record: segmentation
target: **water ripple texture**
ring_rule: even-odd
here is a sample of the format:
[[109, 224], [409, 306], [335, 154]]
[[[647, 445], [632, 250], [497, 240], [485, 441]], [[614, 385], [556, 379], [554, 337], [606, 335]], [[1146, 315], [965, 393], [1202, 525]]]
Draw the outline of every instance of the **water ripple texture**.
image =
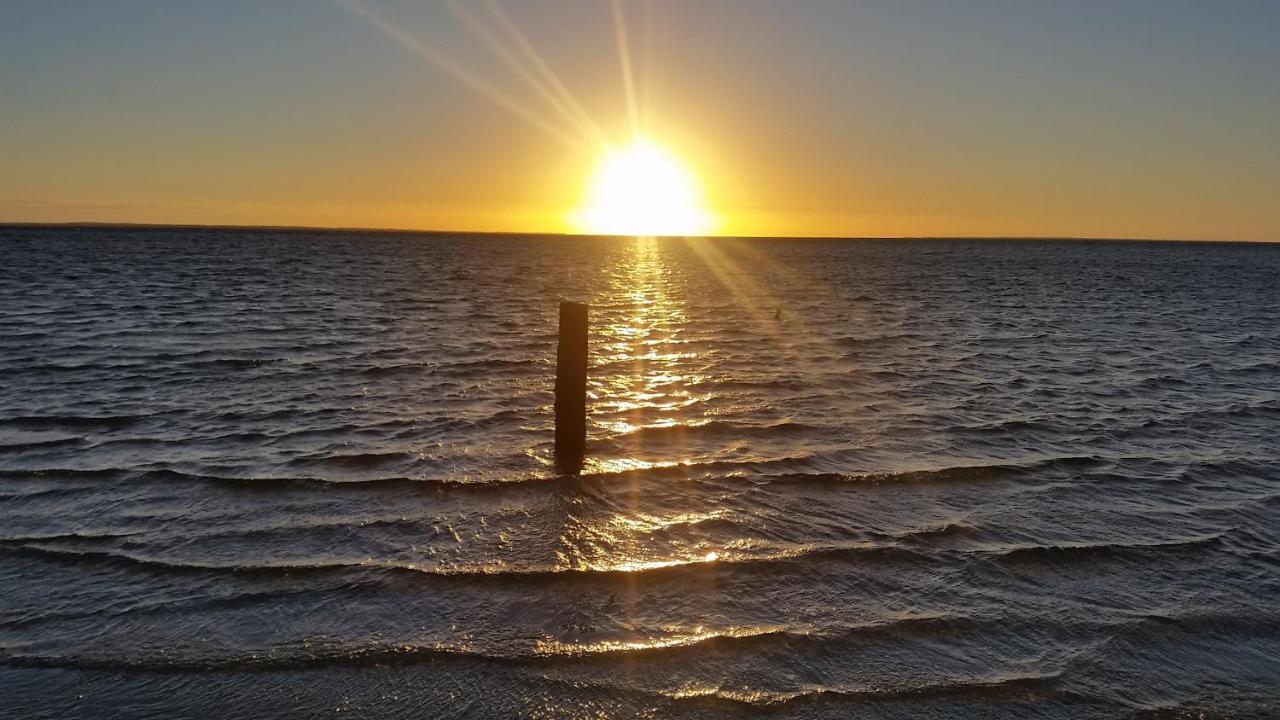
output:
[[[1280, 710], [1280, 246], [1042, 241], [895, 241], [615, 239], [299, 231], [11, 227], [0, 229], [0, 687], [0, 715], [18, 717], [256, 717], [477, 717], [1116, 718], [1274, 718]], [[591, 304], [588, 459], [580, 477], [557, 473], [552, 445], [557, 303], [566, 298]]]

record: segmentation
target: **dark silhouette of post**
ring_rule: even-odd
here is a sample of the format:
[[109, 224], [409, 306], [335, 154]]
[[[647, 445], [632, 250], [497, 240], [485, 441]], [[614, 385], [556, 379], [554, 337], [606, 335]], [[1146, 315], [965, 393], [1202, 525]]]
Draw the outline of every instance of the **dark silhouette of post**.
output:
[[555, 396], [555, 449], [557, 461], [562, 471], [575, 474], [581, 471], [585, 453], [586, 427], [586, 394], [588, 306], [582, 303], [562, 301], [560, 305]]

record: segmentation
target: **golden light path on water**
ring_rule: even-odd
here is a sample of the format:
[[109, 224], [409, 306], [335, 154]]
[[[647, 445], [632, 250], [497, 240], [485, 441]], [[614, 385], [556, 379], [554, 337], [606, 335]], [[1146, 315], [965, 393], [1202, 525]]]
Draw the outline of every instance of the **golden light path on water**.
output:
[[572, 511], [579, 498], [570, 498], [571, 509], [562, 536], [562, 559], [565, 569], [614, 572], [629, 572], [717, 561], [722, 549], [708, 546], [667, 547], [665, 554], [657, 555], [643, 542], [644, 538], [664, 529], [712, 520], [724, 514], [722, 509], [676, 510], [662, 514], [639, 512], [641, 488], [629, 471], [683, 464], [679, 456], [661, 462], [641, 457], [643, 429], [682, 427], [687, 420], [685, 409], [703, 399], [687, 386], [701, 379], [682, 368], [697, 357], [684, 347], [680, 332], [687, 320], [682, 302], [672, 288], [674, 271], [668, 265], [655, 238], [639, 237], [625, 240], [630, 246], [610, 272], [608, 283], [590, 300], [595, 324], [588, 400], [597, 438], [607, 438], [623, 452], [605, 458], [589, 457], [583, 470], [586, 476], [609, 474], [631, 483], [628, 489], [629, 506], [609, 516], [579, 517]]
[[[728, 322], [740, 340], [786, 365], [804, 364], [815, 343], [826, 343], [826, 335], [791, 311], [779, 312], [791, 291], [814, 285], [778, 263], [776, 256], [746, 240], [639, 236], [585, 240], [608, 254], [582, 299], [590, 306], [590, 364], [588, 374], [588, 452], [580, 478], [566, 479], [543, 526], [550, 532], [545, 555], [531, 563], [498, 554], [479, 567], [472, 561], [449, 572], [610, 576], [609, 622], [589, 619], [536, 634], [528, 651], [538, 655], [580, 656], [688, 646], [779, 631], [765, 623], [742, 623], [702, 616], [676, 625], [643, 609], [657, 573], [677, 573], [691, 597], [715, 597], [731, 566], [802, 557], [813, 550], [812, 544], [785, 537], [753, 537], [751, 532], [721, 532], [719, 528], [751, 526], [739, 510], [759, 488], [751, 479], [720, 476], [713, 487], [701, 483], [702, 466], [719, 461], [769, 461], [740, 440], [707, 441], [719, 431], [705, 426], [733, 422], [756, 411], [747, 395], [725, 393], [723, 384], [752, 380], [740, 374], [741, 350], [727, 350], [722, 333]], [[702, 685], [665, 687], [672, 696], [754, 697], [753, 702], [774, 702], [749, 686]], [[526, 451], [555, 478], [554, 461], [546, 447]], [[840, 546], [860, 551], [869, 544], [860, 539]]]
[[[671, 271], [665, 264], [655, 238], [635, 238], [626, 260], [614, 268], [607, 291], [593, 305], [611, 313], [600, 332], [601, 339], [593, 350], [593, 367], [622, 367], [628, 371], [612, 375], [603, 385], [594, 388], [597, 401], [593, 409], [601, 415], [624, 416], [605, 425], [613, 433], [626, 434], [645, 426], [672, 426], [682, 419], [680, 410], [697, 400], [684, 386], [698, 378], [686, 377], [677, 370], [679, 360], [695, 357], [692, 352], [669, 349], [680, 346], [680, 329], [686, 320], [683, 306], [670, 291]], [[622, 467], [598, 468], [617, 471]]]
[[[677, 487], [655, 487], [652, 475], [640, 471], [691, 464], [684, 432], [718, 420], [713, 411], [716, 358], [699, 349], [699, 319], [691, 316], [690, 302], [708, 303], [711, 294], [738, 304], [753, 333], [771, 343], [785, 344], [774, 309], [778, 301], [768, 286], [752, 279], [740, 263], [764, 260], [750, 250], [703, 239], [638, 237], [613, 240], [624, 245], [597, 292], [587, 299], [592, 311], [591, 364], [588, 401], [591, 424], [590, 451], [583, 470], [582, 485], [565, 494], [556, 565], [559, 571], [618, 574], [616, 629], [602, 634], [588, 627], [538, 638], [532, 651], [540, 656], [580, 656], [672, 648], [795, 630], [774, 625], [707, 622], [706, 617], [686, 625], [653, 625], [654, 618], [641, 610], [650, 580], [646, 571], [679, 568], [691, 597], [714, 597], [721, 582], [723, 563], [801, 556], [810, 550], [806, 545], [724, 536], [706, 529], [724, 522], [734, 522], [731, 496], [752, 492], [750, 481], [726, 486], [720, 499], [691, 506]], [[741, 685], [702, 682], [669, 686], [662, 691], [672, 697], [717, 697], [760, 704], [784, 703], [790, 696]], [[693, 258], [711, 281], [695, 291], [689, 284], [691, 268], [677, 261]], [[609, 483], [610, 492], [596, 491], [594, 483]], [[677, 500], [655, 502], [655, 492]], [[800, 323], [792, 330], [808, 331]]]
[[[588, 445], [602, 452], [589, 452], [582, 472], [585, 478], [607, 476], [607, 483], [626, 483], [630, 504], [609, 515], [579, 516], [573, 511], [580, 498], [569, 498], [570, 508], [561, 539], [561, 567], [566, 570], [624, 572], [723, 561], [758, 555], [762, 549], [731, 542], [724, 546], [700, 542], [655, 544], [648, 539], [679, 526], [691, 527], [720, 519], [726, 511], [722, 507], [676, 507], [655, 515], [652, 503], [642, 503], [641, 473], [629, 472], [686, 465], [691, 461], [680, 454], [682, 433], [717, 420], [705, 409], [712, 404], [714, 378], [706, 372], [713, 359], [699, 356], [688, 330], [690, 323], [686, 303], [685, 268], [673, 264], [675, 246], [691, 248], [695, 257], [710, 270], [716, 287], [742, 308], [754, 331], [772, 343], [786, 345], [775, 310], [779, 301], [719, 245], [725, 240], [637, 237], [616, 239], [626, 247], [609, 271], [608, 279], [590, 300], [593, 327], [588, 395], [591, 430]], [[789, 322], [788, 331], [817, 337], [798, 320]], [[734, 245], [732, 254], [750, 261], [764, 259]], [[661, 450], [653, 447], [655, 430], [663, 436]]]

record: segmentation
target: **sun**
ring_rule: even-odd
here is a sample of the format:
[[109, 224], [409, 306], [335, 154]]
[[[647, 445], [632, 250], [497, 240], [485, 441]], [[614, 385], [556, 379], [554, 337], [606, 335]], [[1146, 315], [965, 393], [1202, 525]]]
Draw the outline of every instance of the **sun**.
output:
[[713, 217], [704, 207], [701, 190], [696, 179], [674, 154], [649, 140], [638, 140], [628, 146], [610, 149], [602, 158], [586, 190], [583, 206], [570, 215], [570, 223], [580, 232], [595, 234], [645, 236], [694, 236], [709, 233], [714, 225]]

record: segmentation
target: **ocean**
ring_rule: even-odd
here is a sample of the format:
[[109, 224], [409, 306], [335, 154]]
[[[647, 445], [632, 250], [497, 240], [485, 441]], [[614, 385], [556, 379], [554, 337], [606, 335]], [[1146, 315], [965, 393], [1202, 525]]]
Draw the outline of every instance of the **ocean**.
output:
[[[569, 718], [1280, 718], [1280, 245], [1084, 241], [632, 239], [262, 230], [7, 227], [0, 229], [0, 716], [22, 718], [564, 717]], [[557, 303], [586, 301], [591, 313], [587, 462], [580, 477], [559, 474], [552, 454]]]

